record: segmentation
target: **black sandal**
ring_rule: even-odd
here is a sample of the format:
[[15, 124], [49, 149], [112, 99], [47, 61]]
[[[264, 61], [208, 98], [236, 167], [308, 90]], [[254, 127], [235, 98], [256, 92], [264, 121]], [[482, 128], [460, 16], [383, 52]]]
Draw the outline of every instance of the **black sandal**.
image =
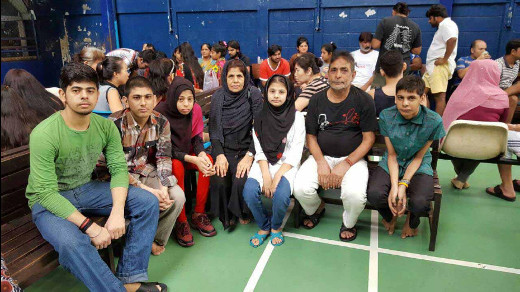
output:
[[499, 184], [493, 188], [493, 192], [489, 191], [487, 187], [486, 189], [486, 193], [488, 193], [488, 194], [499, 198], [510, 202], [514, 202], [516, 199], [516, 197], [513, 198], [505, 196], [502, 191]]
[[514, 180], [512, 181], [515, 192], [520, 192], [520, 180]]
[[[312, 215], [305, 215], [302, 221], [302, 223], [301, 225], [306, 229], [312, 229], [318, 225], [320, 221], [321, 218], [325, 212], [325, 208], [324, 207], [320, 213], [315, 213]], [[310, 220], [310, 221], [313, 225], [314, 226], [310, 227], [304, 224], [305, 219], [306, 220]]]
[[[141, 283], [140, 287], [135, 291], [137, 292], [167, 292], [167, 285], [162, 283], [156, 282], [141, 282]], [[161, 289], [162, 290], [158, 290], [156, 286], [158, 285]]]
[[[339, 237], [341, 241], [346, 242], [352, 241], [356, 239], [357, 235], [357, 229], [355, 228], [356, 227], [348, 228], [342, 223], [339, 234]], [[352, 237], [348, 238], [344, 238], [341, 236], [342, 232], [344, 232], [346, 231], [350, 232], [354, 234]]]

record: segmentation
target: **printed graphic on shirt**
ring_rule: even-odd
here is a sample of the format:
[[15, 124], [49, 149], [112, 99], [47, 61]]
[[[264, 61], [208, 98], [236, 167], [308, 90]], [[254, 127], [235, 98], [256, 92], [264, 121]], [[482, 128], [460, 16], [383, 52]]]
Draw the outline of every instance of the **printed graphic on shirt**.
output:
[[410, 51], [411, 47], [411, 41], [412, 35], [411, 31], [409, 27], [396, 24], [391, 34], [386, 41], [384, 45], [385, 49], [390, 50], [397, 49], [404, 53]]
[[327, 119], [327, 115], [325, 114], [320, 114], [318, 118], [318, 122], [320, 130], [322, 131], [326, 129], [328, 126], [340, 125], [339, 124], [350, 126], [348, 125], [355, 126], [359, 126], [360, 122], [360, 118], [358, 113], [356, 112], [354, 108], [352, 108], [346, 113], [340, 116], [344, 119], [337, 121], [333, 122], [329, 122]]

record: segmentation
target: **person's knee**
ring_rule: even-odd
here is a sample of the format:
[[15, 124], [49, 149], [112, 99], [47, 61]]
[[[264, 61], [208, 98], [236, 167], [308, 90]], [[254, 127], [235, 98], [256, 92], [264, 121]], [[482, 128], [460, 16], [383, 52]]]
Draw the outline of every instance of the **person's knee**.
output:
[[90, 240], [80, 234], [73, 233], [61, 237], [57, 245], [55, 248], [60, 256], [61, 257], [65, 256], [66, 257], [75, 256], [81, 253], [85, 252], [81, 250], [90, 245]]
[[417, 197], [411, 197], [409, 200], [409, 208], [408, 206], [409, 211], [415, 214], [419, 214], [424, 213], [428, 211], [430, 207], [430, 201], [428, 200], [424, 197], [420, 197], [416, 196]]
[[367, 191], [367, 200], [370, 204], [376, 208], [381, 208], [387, 204], [385, 204], [386, 200], [386, 194], [384, 191], [373, 188], [369, 188]]
[[254, 200], [258, 197], [259, 184], [255, 179], [249, 178], [246, 182], [244, 186], [243, 193], [244, 200], [247, 202], [250, 202]]
[[291, 189], [290, 186], [289, 182], [284, 178], [282, 178], [282, 179], [279, 184], [278, 183], [277, 189], [273, 197], [273, 204], [288, 206], [290, 202]]
[[130, 188], [128, 192], [132, 192], [135, 197], [136, 202], [135, 202], [134, 206], [139, 206], [139, 208], [146, 212], [152, 210], [158, 210], [159, 208], [159, 202], [158, 198], [151, 193], [145, 190], [138, 188]]
[[509, 97], [509, 101], [510, 105], [515, 105], [515, 107], [518, 103], [519, 98], [518, 97], [517, 95], [510, 95]]
[[360, 205], [364, 205], [366, 203], [367, 197], [366, 190], [358, 189], [356, 189], [342, 188], [341, 193], [341, 200], [346, 201], [350, 204]]
[[174, 200], [174, 204], [183, 206], [185, 203], [186, 199], [184, 191], [177, 185], [173, 187], [168, 188], [170, 189], [169, 190], [170, 199]]

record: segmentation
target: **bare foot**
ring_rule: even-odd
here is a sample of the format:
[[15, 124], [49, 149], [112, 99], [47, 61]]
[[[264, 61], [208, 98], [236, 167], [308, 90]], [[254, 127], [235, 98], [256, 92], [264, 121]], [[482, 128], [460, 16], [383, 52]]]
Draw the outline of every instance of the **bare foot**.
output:
[[239, 218], [239, 220], [240, 224], [245, 225], [249, 224], [251, 220], [249, 219], [243, 219]]
[[[309, 228], [313, 228], [314, 226], [314, 225], [311, 220], [308, 219], [304, 219], [302, 224]], [[321, 213], [325, 206], [325, 202], [323, 200], [320, 205], [316, 211], [315, 214], [317, 214]]]
[[[259, 240], [256, 238], [255, 238], [251, 240], [251, 242], [253, 245], [258, 246], [259, 244]], [[269, 234], [269, 231], [261, 230], [260, 229], [257, 233], [261, 235], [264, 235]]]
[[158, 243], [153, 242], [152, 245], [152, 254], [156, 256], [157, 256], [161, 254], [165, 251], [165, 247], [157, 244]]
[[393, 216], [392, 220], [389, 222], [388, 222], [383, 219], [382, 222], [386, 230], [387, 230], [389, 235], [393, 235], [395, 231], [395, 227], [397, 219], [397, 216]]
[[416, 236], [418, 233], [418, 229], [416, 228], [414, 229], [410, 228], [409, 222], [410, 216], [410, 212], [407, 216], [404, 226], [402, 231], [401, 238], [412, 237]]

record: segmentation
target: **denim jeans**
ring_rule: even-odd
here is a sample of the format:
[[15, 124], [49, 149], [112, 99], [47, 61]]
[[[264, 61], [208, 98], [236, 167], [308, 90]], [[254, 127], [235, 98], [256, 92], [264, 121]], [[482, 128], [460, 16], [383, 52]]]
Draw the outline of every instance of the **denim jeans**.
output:
[[284, 177], [282, 177], [274, 193], [272, 200], [272, 214], [271, 218], [268, 218], [268, 214], [266, 209], [263, 205], [261, 199], [261, 190], [259, 182], [252, 178], [248, 178], [245, 184], [243, 192], [243, 197], [254, 217], [257, 224], [261, 230], [267, 231], [271, 229], [276, 230], [281, 227], [285, 214], [290, 203], [291, 188], [288, 180]]
[[[81, 232], [77, 226], [65, 219], [56, 216], [44, 208], [39, 204], [35, 204], [32, 209], [33, 220], [44, 239], [48, 241], [59, 254], [59, 261], [62, 266], [85, 284], [90, 291], [126, 291], [123, 284], [148, 281], [147, 271], [151, 248], [157, 226], [159, 212], [158, 201], [156, 197], [147, 191], [130, 186], [125, 205], [125, 218], [131, 220], [125, 234], [125, 245], [114, 276], [107, 265], [103, 262], [96, 249], [91, 243], [89, 236]], [[112, 208], [112, 198], [109, 182], [92, 181], [73, 189], [59, 193], [71, 202], [84, 216], [109, 216]]]

